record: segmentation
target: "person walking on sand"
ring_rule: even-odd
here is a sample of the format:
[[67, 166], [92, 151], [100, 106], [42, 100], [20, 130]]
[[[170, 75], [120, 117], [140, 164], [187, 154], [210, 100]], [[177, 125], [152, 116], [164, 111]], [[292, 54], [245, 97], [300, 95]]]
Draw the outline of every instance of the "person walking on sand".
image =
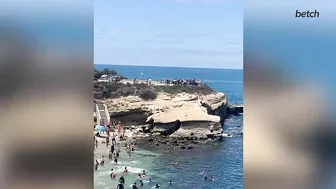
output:
[[109, 144], [109, 137], [106, 137], [106, 142], [105, 140], [106, 146], [107, 148]]

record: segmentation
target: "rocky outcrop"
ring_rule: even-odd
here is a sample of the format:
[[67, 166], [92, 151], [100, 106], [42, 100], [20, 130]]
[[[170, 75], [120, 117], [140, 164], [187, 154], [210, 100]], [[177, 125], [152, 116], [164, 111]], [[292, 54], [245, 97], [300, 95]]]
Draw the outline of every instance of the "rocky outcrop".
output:
[[198, 123], [219, 123], [225, 119], [227, 109], [227, 101], [225, 95], [222, 93], [217, 92], [209, 95], [202, 95], [182, 93], [175, 95], [164, 93], [159, 93], [157, 99], [150, 101], [145, 101], [135, 96], [122, 97], [114, 99], [105, 100], [104, 102], [108, 107], [111, 119], [121, 121], [126, 125], [134, 124], [139, 125], [147, 123], [151, 120], [157, 124], [169, 124], [178, 120], [182, 123], [192, 122], [198, 125]]
[[229, 114], [236, 114], [236, 112], [242, 112], [242, 107], [234, 106], [228, 106], [226, 97], [223, 93], [217, 92], [211, 93], [213, 94], [204, 95], [181, 93], [175, 95], [164, 93], [158, 93], [157, 99], [150, 101], [145, 101], [136, 96], [132, 96], [109, 99], [101, 102], [106, 104], [110, 113], [111, 120], [120, 121], [125, 125], [142, 125], [135, 128], [140, 135], [133, 135], [137, 138], [145, 136], [147, 142], [150, 141], [154, 141], [155, 145], [159, 145], [159, 143], [168, 143], [174, 146], [181, 144], [188, 143], [184, 148], [189, 149], [193, 148], [187, 145], [196, 143], [202, 141], [217, 140], [221, 140], [222, 136], [222, 128], [224, 124], [224, 121]]
[[238, 115], [242, 113], [243, 113], [243, 105], [228, 105], [227, 108], [227, 115]]

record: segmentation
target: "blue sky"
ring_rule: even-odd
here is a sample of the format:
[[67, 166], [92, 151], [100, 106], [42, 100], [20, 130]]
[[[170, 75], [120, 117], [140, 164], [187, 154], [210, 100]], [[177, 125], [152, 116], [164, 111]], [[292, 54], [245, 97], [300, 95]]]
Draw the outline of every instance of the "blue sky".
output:
[[94, 21], [95, 27], [95, 64], [136, 65], [152, 65], [161, 66], [215, 68], [243, 69], [243, 0], [97, 0], [95, 3], [95, 16]]

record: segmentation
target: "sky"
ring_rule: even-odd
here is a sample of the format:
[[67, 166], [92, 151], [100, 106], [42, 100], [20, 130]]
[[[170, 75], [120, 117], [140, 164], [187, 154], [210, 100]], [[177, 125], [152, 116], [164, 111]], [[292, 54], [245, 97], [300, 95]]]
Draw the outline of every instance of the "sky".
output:
[[94, 44], [95, 56], [94, 60], [95, 64], [134, 65], [209, 68], [243, 69], [243, 0], [96, 0], [94, 7]]

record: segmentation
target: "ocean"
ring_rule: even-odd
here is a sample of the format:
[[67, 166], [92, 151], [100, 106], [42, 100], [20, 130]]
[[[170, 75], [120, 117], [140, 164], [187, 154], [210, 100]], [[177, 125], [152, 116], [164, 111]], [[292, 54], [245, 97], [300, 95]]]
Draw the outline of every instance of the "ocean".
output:
[[[233, 138], [225, 138], [222, 142], [206, 145], [208, 146], [197, 146], [192, 150], [163, 150], [158, 147], [138, 146], [133, 154], [132, 161], [128, 159], [124, 150], [122, 150], [120, 162], [117, 165], [112, 162], [108, 162], [94, 174], [95, 184], [95, 189], [108, 189], [115, 188], [117, 181], [110, 179], [109, 174], [112, 168], [116, 170], [118, 179], [125, 166], [132, 173], [125, 177], [127, 189], [135, 182], [139, 183], [136, 179], [137, 173], [144, 169], [153, 181], [160, 184], [160, 188], [179, 189], [185, 189], [189, 188], [196, 189], [210, 188], [215, 189], [238, 189], [243, 188], [243, 136], [237, 135], [243, 131], [243, 115], [230, 117], [226, 120], [224, 128], [225, 132], [233, 134]], [[196, 68], [155, 67], [151, 66], [128, 66], [95, 64], [96, 69], [110, 68], [129, 78], [146, 78], [150, 77], [154, 80], [169, 78], [190, 78], [201, 79], [211, 87], [216, 90], [225, 93], [230, 104], [243, 104], [243, 70], [212, 69]], [[206, 170], [207, 175], [215, 177], [215, 181], [205, 181], [200, 174], [201, 170]], [[143, 189], [148, 189], [153, 188], [154, 184], [145, 183]], [[173, 181], [172, 185], [168, 184], [169, 180]]]

